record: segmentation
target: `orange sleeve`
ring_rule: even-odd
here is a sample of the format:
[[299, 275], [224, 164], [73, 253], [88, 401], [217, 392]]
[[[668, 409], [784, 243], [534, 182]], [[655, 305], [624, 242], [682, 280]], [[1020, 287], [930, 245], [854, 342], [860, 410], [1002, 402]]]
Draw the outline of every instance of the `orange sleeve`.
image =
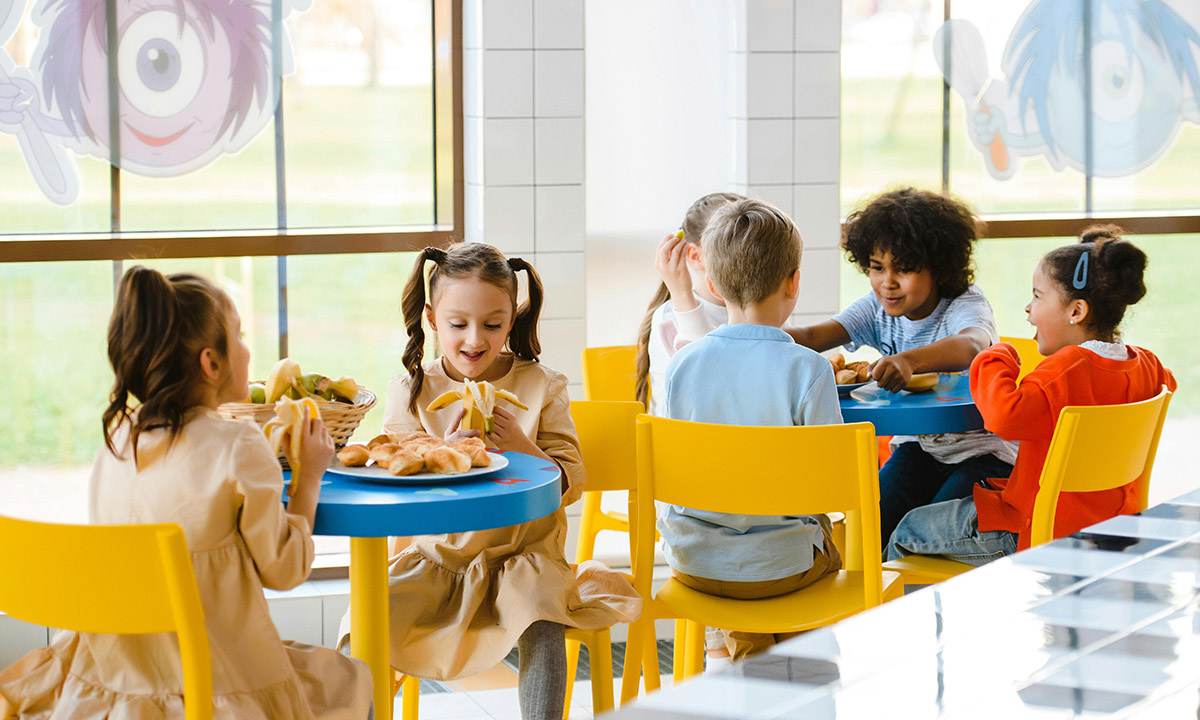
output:
[[1010, 343], [997, 343], [977, 355], [970, 368], [970, 385], [972, 396], [984, 420], [985, 428], [1006, 440], [1014, 441], [1048, 439], [1052, 436], [1056, 419], [1049, 401], [1040, 384], [1027, 378], [1019, 384], [1017, 380], [1020, 368], [1019, 355]]

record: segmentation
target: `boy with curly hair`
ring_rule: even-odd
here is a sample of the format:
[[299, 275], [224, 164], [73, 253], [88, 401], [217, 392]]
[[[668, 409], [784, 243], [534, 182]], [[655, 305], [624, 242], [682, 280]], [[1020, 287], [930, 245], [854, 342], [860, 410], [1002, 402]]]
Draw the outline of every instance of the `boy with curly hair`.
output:
[[[973, 284], [972, 252], [981, 224], [967, 205], [951, 197], [913, 188], [884, 192], [847, 217], [842, 245], [848, 257], [870, 279], [871, 291], [831, 319], [814, 325], [787, 329], [797, 342], [820, 352], [842, 345], [850, 352], [867, 345], [884, 355], [870, 366], [870, 377], [885, 389], [898, 393], [916, 372], [964, 372], [978, 353], [998, 341], [992, 310], [980, 289]], [[932, 503], [970, 497], [974, 486], [991, 478], [1008, 478], [1016, 458], [1017, 446], [984, 430], [959, 433], [892, 437], [892, 454], [880, 472], [881, 538], [885, 549], [892, 531], [909, 510]]]

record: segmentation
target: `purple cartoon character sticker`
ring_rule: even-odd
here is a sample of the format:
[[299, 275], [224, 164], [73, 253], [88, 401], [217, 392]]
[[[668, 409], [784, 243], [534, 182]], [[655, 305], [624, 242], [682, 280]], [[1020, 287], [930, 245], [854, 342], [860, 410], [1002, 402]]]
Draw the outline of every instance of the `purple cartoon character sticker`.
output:
[[[271, 72], [271, 2], [267, 0], [38, 0], [31, 18], [42, 30], [29, 67], [15, 67], [10, 58], [0, 49], [0, 131], [15, 135], [32, 176], [48, 199], [66, 206], [78, 195], [78, 173], [68, 151], [109, 160], [125, 170], [146, 176], [172, 177], [198, 170], [222, 155], [238, 153], [268, 124], [277, 104], [280, 91]], [[111, 158], [109, 92], [110, 52], [106, 28], [106, 2], [115, 3], [117, 26], [115, 56], [118, 85], [119, 158]], [[0, 45], [15, 31], [23, 10], [21, 0], [0, 0]], [[279, 0], [282, 14], [307, 8], [310, 0]], [[283, 75], [290, 72], [291, 52], [283, 36]]]

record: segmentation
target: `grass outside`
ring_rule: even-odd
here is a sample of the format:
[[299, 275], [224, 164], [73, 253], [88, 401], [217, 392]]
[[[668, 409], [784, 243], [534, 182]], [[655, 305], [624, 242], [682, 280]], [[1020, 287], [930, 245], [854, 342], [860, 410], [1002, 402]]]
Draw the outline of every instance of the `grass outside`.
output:
[[[112, 264], [105, 261], [0, 265], [0, 368], [8, 381], [0, 427], [0, 465], [85, 465], [101, 442], [100, 419], [112, 379], [105, 355], [105, 334], [112, 301]], [[429, 113], [417, 90], [321, 87], [287, 92], [289, 219], [293, 226], [428, 222], [431, 215], [429, 138], [422, 135]], [[288, 261], [289, 353], [307, 371], [351, 376], [382, 397], [388, 378], [399, 373], [405, 338], [398, 309], [402, 286], [411, 268], [411, 254], [290, 257]], [[864, 195], [895, 184], [940, 185], [940, 84], [915, 81], [901, 104], [895, 101], [897, 84], [889, 81], [847, 81], [843, 87], [842, 152], [844, 210]], [[226, 157], [194, 176], [156, 180], [125, 175], [125, 227], [166, 229], [270, 226], [274, 223], [272, 147], [268, 133], [238, 155]], [[1127, 341], [1153, 349], [1177, 375], [1181, 388], [1172, 404], [1172, 417], [1200, 415], [1200, 354], [1190, 322], [1196, 307], [1189, 276], [1176, 270], [1200, 263], [1200, 247], [1195, 236], [1156, 236], [1138, 240], [1150, 257], [1147, 298], [1132, 310], [1124, 325]], [[6, 233], [107, 229], [107, 172], [97, 160], [80, 160], [84, 194], [74, 206], [59, 209], [40, 197], [10, 139], [0, 135], [0, 212]], [[1027, 162], [1015, 179], [1001, 184], [986, 178], [979, 160], [963, 144], [960, 113], [955, 116], [956, 135], [952, 187], [984, 212], [1075, 210], [1082, 202], [1082, 179], [1050, 174], [1043, 161]], [[146, 261], [164, 271], [193, 270], [214, 278], [238, 300], [252, 352], [252, 377], [263, 378], [277, 356], [275, 258]], [[992, 303], [1001, 335], [1031, 335], [1023, 314], [1033, 269], [1041, 255], [1067, 239], [982, 241], [977, 253], [978, 281]], [[1122, 182], [1128, 191], [1121, 200], [1135, 208], [1192, 208], [1200, 177], [1187, 160], [1200, 151], [1200, 130], [1186, 125], [1171, 153], [1154, 168]], [[849, 264], [842, 265], [842, 307], [867, 290], [866, 280]], [[360, 427], [359, 438], [376, 435], [384, 413], [376, 407]]]

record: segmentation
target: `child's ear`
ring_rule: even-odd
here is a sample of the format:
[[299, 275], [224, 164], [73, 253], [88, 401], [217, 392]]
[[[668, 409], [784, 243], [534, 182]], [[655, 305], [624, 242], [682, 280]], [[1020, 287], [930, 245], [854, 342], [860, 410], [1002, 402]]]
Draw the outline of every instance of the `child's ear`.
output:
[[1070, 309], [1069, 320], [1076, 325], [1083, 326], [1087, 320], [1090, 314], [1090, 307], [1087, 301], [1082, 299], [1076, 299], [1071, 302]]
[[204, 348], [200, 354], [200, 364], [202, 375], [205, 379], [217, 383], [221, 382], [222, 370], [222, 357], [212, 348]]
[[711, 278], [706, 274], [704, 279], [707, 287], [711, 294], [724, 302], [726, 299], [717, 289], [713, 283]]
[[798, 293], [800, 277], [800, 270], [798, 267], [787, 280], [786, 291], [785, 295], [787, 300], [791, 300], [798, 297]]
[[686, 256], [689, 266], [694, 270], [698, 272], [704, 272], [706, 271], [700, 247], [699, 245], [691, 243], [686, 243]]
[[435, 318], [433, 309], [430, 304], [425, 304], [425, 317], [432, 331], [437, 332]]

